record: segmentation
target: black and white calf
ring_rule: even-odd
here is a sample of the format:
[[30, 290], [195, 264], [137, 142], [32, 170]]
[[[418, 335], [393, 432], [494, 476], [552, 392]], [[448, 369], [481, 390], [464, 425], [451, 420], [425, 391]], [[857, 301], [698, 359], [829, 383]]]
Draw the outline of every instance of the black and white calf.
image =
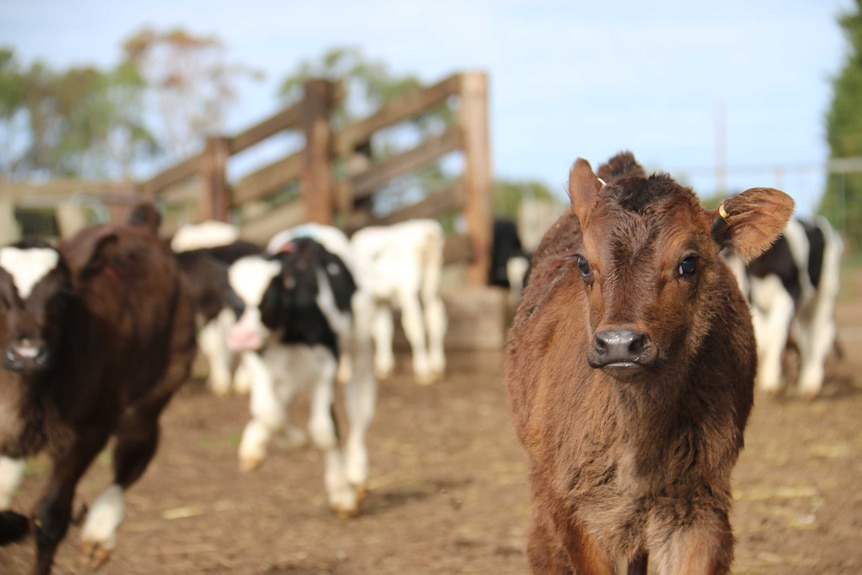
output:
[[775, 393], [780, 388], [782, 376], [782, 354], [791, 336], [799, 351], [800, 366], [798, 388], [802, 397], [813, 398], [820, 392], [824, 378], [824, 363], [835, 342], [836, 331], [834, 314], [835, 300], [839, 289], [840, 261], [843, 248], [841, 238], [825, 218], [819, 217], [811, 221], [791, 220], [775, 244], [746, 268], [736, 259], [730, 258], [729, 262], [751, 304], [759, 355], [758, 386], [765, 391]]
[[[282, 244], [275, 255], [242, 257], [229, 268], [230, 284], [246, 306], [230, 335], [230, 347], [243, 353], [243, 366], [251, 376], [250, 421], [245, 427], [239, 450], [240, 469], [253, 470], [265, 460], [268, 444], [275, 434], [288, 429], [286, 408], [295, 393], [308, 389], [311, 395], [310, 440], [325, 453], [325, 482], [331, 506], [341, 515], [356, 515], [366, 483], [368, 463], [365, 438], [375, 407], [376, 385], [371, 366], [371, 342], [360, 325], [368, 325], [367, 306], [358, 305], [356, 284], [345, 262], [312, 238], [299, 237]], [[342, 351], [351, 358], [352, 367], [349, 380], [344, 387], [349, 433], [342, 450], [337, 436], [333, 410], [339, 355]]]
[[488, 275], [488, 285], [502, 287], [509, 290], [510, 302], [514, 305], [519, 301], [526, 281], [530, 266], [531, 255], [523, 249], [516, 223], [508, 218], [499, 217], [494, 219], [493, 226], [491, 257]]
[[209, 366], [208, 385], [216, 395], [225, 395], [232, 390], [243, 393], [248, 391], [248, 376], [241, 370], [233, 371], [235, 359], [227, 343], [230, 330], [235, 323], [242, 305], [228, 283], [228, 267], [241, 257], [263, 253], [263, 249], [256, 245], [239, 239], [239, 228], [230, 224], [214, 221], [208, 221], [181, 227], [171, 240], [171, 246], [194, 301], [199, 328], [198, 339], [200, 352], [206, 357]]

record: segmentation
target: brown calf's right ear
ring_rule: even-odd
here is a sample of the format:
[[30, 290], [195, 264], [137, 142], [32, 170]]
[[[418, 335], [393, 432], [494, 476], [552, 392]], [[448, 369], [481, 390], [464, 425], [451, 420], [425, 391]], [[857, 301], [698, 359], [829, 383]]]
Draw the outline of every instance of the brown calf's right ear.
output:
[[715, 241], [723, 248], [727, 247], [732, 249], [747, 263], [768, 249], [779, 236], [793, 213], [794, 201], [790, 196], [776, 189], [768, 188], [751, 188], [722, 202], [718, 209], [710, 213], [713, 221], [712, 231]]
[[87, 281], [101, 272], [105, 267], [109, 265], [116, 253], [118, 241], [117, 235], [112, 233], [99, 238], [93, 247], [87, 263], [83, 267], [80, 273], [80, 280]]
[[570, 171], [568, 190], [572, 208], [583, 228], [588, 225], [590, 215], [597, 202], [603, 184], [594, 173], [588, 161], [582, 158], [578, 158]]

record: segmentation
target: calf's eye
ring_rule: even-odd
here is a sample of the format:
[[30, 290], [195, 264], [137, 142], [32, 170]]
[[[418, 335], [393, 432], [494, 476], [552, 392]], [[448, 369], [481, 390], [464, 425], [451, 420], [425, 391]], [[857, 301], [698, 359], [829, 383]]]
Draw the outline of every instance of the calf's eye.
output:
[[694, 256], [688, 256], [683, 258], [679, 265], [678, 270], [678, 274], [683, 277], [687, 277], [691, 276], [695, 274], [697, 270], [697, 258]]
[[586, 259], [582, 256], [578, 255], [576, 257], [578, 267], [583, 277], [585, 278], [589, 276], [591, 271], [590, 266]]

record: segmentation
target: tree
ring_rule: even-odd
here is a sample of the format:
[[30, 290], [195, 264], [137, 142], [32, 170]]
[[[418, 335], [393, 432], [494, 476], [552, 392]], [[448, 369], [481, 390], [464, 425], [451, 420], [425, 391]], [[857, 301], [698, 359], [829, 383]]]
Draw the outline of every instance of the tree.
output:
[[12, 50], [2, 49], [0, 55], [0, 146], [4, 152], [0, 167], [5, 177], [13, 179], [31, 178], [38, 175], [92, 177], [130, 177], [133, 164], [139, 159], [158, 153], [158, 146], [143, 122], [142, 100], [144, 84], [134, 70], [122, 65], [105, 73], [93, 67], [75, 67], [59, 72], [38, 61], [24, 67], [17, 61]]
[[495, 215], [508, 217], [516, 219], [519, 213], [521, 206], [525, 200], [562, 204], [561, 200], [555, 197], [547, 186], [543, 183], [535, 181], [522, 181], [502, 179], [497, 179], [494, 183], [494, 201], [493, 210]]
[[[862, 157], [862, 74], [862, 0], [855, 0], [855, 9], [841, 14], [838, 20], [849, 46], [847, 57], [843, 68], [839, 75], [833, 79], [833, 97], [831, 107], [827, 115], [827, 136], [831, 158]], [[858, 246], [862, 241], [862, 174], [858, 173], [829, 175], [827, 188], [821, 202], [820, 211], [841, 228], [850, 246]]]
[[260, 79], [261, 73], [246, 66], [226, 62], [223, 43], [215, 36], [196, 35], [181, 28], [163, 31], [145, 27], [131, 35], [123, 44], [126, 65], [137, 72], [153, 92], [161, 125], [159, 131], [171, 159], [178, 160], [200, 151], [206, 137], [222, 131], [228, 106], [237, 99], [237, 83], [244, 78]]
[[[13, 179], [65, 176], [88, 178], [131, 179], [135, 169], [165, 153], [173, 161], [197, 152], [203, 145], [205, 136], [221, 130], [227, 107], [236, 97], [236, 83], [243, 77], [260, 75], [243, 66], [226, 63], [221, 43], [216, 37], [198, 36], [180, 29], [163, 32], [144, 27], [123, 44], [123, 59], [117, 66], [106, 70], [88, 66], [77, 66], [57, 71], [39, 60], [24, 66], [16, 57], [12, 49], [0, 47], [0, 176]], [[151, 129], [154, 117], [161, 120], [161, 125]], [[158, 113], [153, 115], [149, 105], [156, 103]]]
[[16, 161], [25, 145], [26, 122], [22, 112], [23, 88], [20, 66], [16, 59], [12, 50], [8, 48], [0, 48], [0, 173], [8, 179], [15, 170]]

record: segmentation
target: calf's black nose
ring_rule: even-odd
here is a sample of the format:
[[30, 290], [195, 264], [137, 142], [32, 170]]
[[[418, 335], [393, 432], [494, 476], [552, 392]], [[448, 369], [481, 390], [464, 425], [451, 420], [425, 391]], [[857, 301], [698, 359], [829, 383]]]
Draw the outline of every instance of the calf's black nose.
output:
[[596, 334], [595, 338], [591, 364], [595, 367], [614, 365], [641, 364], [649, 344], [648, 337], [644, 334], [631, 329], [602, 331]]

